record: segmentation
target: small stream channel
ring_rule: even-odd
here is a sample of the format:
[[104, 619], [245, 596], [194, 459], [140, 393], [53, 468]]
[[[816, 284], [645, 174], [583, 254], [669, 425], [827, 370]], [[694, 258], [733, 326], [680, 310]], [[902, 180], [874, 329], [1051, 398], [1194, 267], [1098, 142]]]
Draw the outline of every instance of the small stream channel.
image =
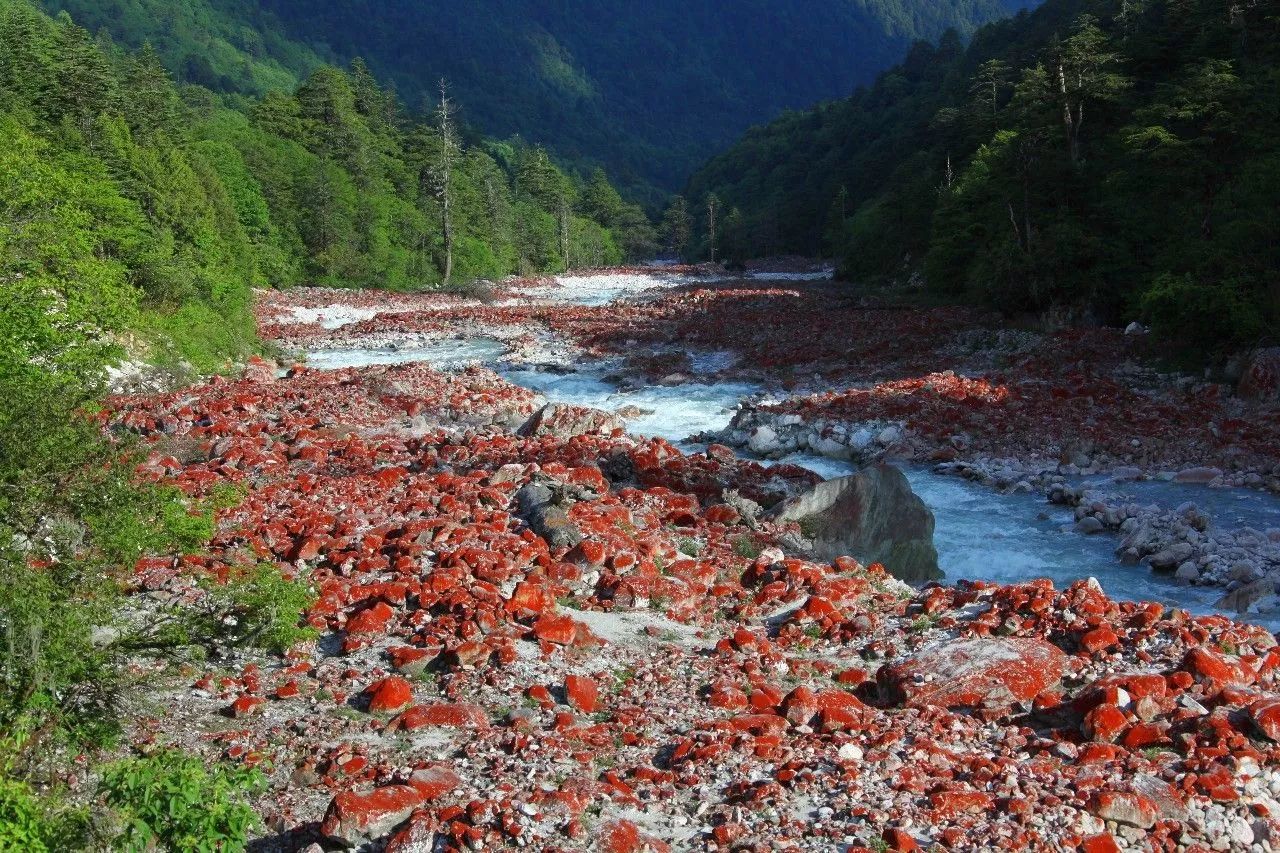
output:
[[[1224, 593], [1221, 588], [1184, 586], [1143, 566], [1125, 566], [1115, 557], [1116, 537], [1109, 535], [1084, 535], [1073, 531], [1071, 510], [1048, 504], [1040, 494], [1007, 494], [920, 466], [904, 468], [913, 488], [936, 515], [935, 542], [947, 580], [971, 579], [1010, 583], [1048, 577], [1060, 588], [1082, 578], [1095, 577], [1112, 597], [1156, 601], [1202, 613], [1214, 612], [1213, 602]], [[740, 401], [763, 391], [762, 386], [739, 382], [622, 388], [608, 380], [606, 371], [585, 366], [570, 374], [504, 364], [505, 346], [496, 340], [480, 339], [443, 341], [419, 348], [334, 350], [309, 354], [308, 365], [325, 369], [424, 361], [444, 370], [470, 363], [484, 362], [509, 381], [540, 393], [548, 400], [612, 411], [633, 407], [627, 428], [634, 434], [666, 438], [690, 453], [704, 448], [686, 441], [689, 436], [726, 427]], [[1108, 491], [1126, 493], [1140, 504], [1174, 508], [1191, 501], [1213, 519], [1213, 525], [1228, 528], [1246, 526], [1261, 530], [1280, 526], [1280, 499], [1264, 493], [1153, 481], [1106, 485]], [[828, 479], [853, 472], [850, 463], [802, 453], [783, 460], [807, 467]], [[1280, 630], [1280, 616], [1254, 620]], [[622, 290], [608, 289], [608, 297], [617, 299]], [[602, 295], [594, 291], [589, 296], [593, 303]]]

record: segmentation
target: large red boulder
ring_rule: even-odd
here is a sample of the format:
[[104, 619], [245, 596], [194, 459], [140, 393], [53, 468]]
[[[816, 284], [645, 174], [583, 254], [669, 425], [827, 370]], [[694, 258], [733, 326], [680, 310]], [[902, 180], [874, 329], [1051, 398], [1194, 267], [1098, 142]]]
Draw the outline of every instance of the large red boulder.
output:
[[1066, 661], [1066, 654], [1050, 643], [1032, 638], [983, 638], [949, 642], [923, 651], [905, 660], [882, 667], [877, 676], [879, 683], [897, 700], [909, 707], [973, 708], [987, 715], [1003, 713], [1016, 704], [1028, 703], [1039, 693], [1056, 685], [1062, 676]]
[[321, 832], [327, 839], [346, 847], [355, 847], [380, 838], [404, 821], [426, 800], [423, 793], [411, 785], [389, 785], [366, 793], [344, 792], [336, 795], [331, 802], [321, 825]]

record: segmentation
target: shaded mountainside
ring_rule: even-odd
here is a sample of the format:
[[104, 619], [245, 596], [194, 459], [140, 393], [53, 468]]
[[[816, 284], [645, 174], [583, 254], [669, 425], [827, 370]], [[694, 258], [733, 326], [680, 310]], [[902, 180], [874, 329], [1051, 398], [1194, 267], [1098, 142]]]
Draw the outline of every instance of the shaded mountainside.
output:
[[739, 230], [723, 237], [739, 253], [830, 251], [840, 258], [843, 273], [860, 281], [905, 280], [920, 272], [941, 295], [978, 299], [1011, 312], [1054, 310], [1115, 323], [1144, 316], [1175, 345], [1209, 354], [1262, 340], [1280, 317], [1280, 234], [1271, 211], [1280, 189], [1280, 98], [1280, 20], [1275, 3], [1247, 4], [1234, 10], [1198, 0], [1161, 0], [1145, 4], [1051, 0], [1036, 11], [979, 30], [967, 49], [950, 36], [934, 47], [918, 43], [904, 62], [852, 96], [756, 128], [694, 175], [687, 192], [695, 204], [714, 190], [727, 209], [740, 208]]
[[470, 120], [488, 134], [505, 137], [515, 134], [551, 147], [561, 158], [586, 165], [603, 165], [633, 195], [657, 203], [663, 190], [675, 189], [694, 166], [755, 122], [847, 92], [899, 58], [914, 38], [935, 38], [950, 26], [964, 32], [1026, 4], [1020, 0], [955, 0], [943, 4], [917, 0], [812, 0], [782, 5], [765, 0], [625, 3], [472, 0], [443, 5], [404, 0], [338, 0], [322, 4], [275, 0], [253, 5], [242, 0], [206, 0], [178, 5], [166, 0], [48, 0], [49, 9], [68, 8], [93, 31], [100, 28], [135, 47], [150, 38], [170, 66], [202, 85], [260, 94], [287, 72], [304, 75], [322, 60], [345, 62], [360, 55], [380, 77], [395, 82], [405, 103], [417, 109], [442, 75], [450, 78]]

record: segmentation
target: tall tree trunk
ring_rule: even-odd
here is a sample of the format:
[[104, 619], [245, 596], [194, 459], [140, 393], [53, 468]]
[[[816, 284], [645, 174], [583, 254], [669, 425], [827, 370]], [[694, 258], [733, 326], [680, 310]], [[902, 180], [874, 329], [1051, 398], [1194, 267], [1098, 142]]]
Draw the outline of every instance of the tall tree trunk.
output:
[[1067, 86], [1065, 67], [1061, 61], [1057, 64], [1057, 72], [1059, 89], [1062, 101], [1062, 109], [1064, 128], [1068, 143], [1068, 151], [1072, 167], [1077, 164], [1077, 141], [1075, 125], [1070, 98]]

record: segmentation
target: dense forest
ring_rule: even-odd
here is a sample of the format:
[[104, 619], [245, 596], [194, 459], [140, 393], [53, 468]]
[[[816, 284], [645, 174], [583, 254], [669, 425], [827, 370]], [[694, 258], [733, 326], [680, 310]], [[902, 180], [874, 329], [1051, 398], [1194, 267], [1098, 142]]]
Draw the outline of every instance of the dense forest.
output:
[[[129, 446], [104, 440], [94, 414], [109, 367], [126, 357], [207, 373], [255, 351], [252, 288], [301, 284], [403, 288], [450, 287], [482, 278], [608, 264], [651, 254], [652, 229], [640, 208], [625, 203], [600, 171], [581, 181], [556, 168], [544, 150], [480, 139], [462, 125], [447, 89], [421, 123], [414, 123], [360, 61], [345, 70], [319, 65], [296, 89], [227, 100], [199, 86], [177, 86], [149, 44], [128, 52], [78, 26], [67, 14], [49, 18], [25, 0], [0, 0], [0, 638], [6, 651], [0, 673], [0, 850], [88, 849], [86, 812], [61, 808], [49, 769], [54, 756], [109, 745], [116, 729], [113, 703], [130, 643], [172, 642], [116, 620], [120, 587], [133, 563], [145, 553], [197, 550], [212, 533], [211, 512], [225, 496], [194, 504], [175, 490], [143, 488], [132, 479]], [[125, 821], [140, 809], [209, 803], [188, 815], [214, 833], [242, 833], [246, 809], [219, 798], [239, 788], [198, 765], [169, 756], [105, 770], [101, 793]], [[296, 614], [303, 606], [244, 600], [239, 610]], [[248, 596], [297, 594], [263, 580], [238, 590]], [[172, 803], [146, 793], [172, 786]], [[175, 834], [169, 849], [191, 849]], [[37, 802], [30, 784], [52, 794]]]
[[792, 108], [843, 95], [901, 57], [913, 38], [936, 38], [950, 26], [964, 33], [1025, 4], [1024, 0], [882, 0], [854, 3], [838, 0], [780, 4], [766, 0], [626, 3], [469, 0], [463, 3], [425, 4], [416, 0], [335, 0], [320, 4], [290, 0], [200, 0], [179, 4], [156, 0], [47, 0], [47, 9], [68, 11], [94, 33], [100, 29], [134, 49], [149, 39], [168, 67], [209, 88], [261, 95], [290, 74], [304, 76], [323, 61], [344, 63], [361, 55], [378, 76], [395, 84], [404, 103], [415, 111], [436, 98], [435, 81], [448, 76], [469, 120], [490, 135], [506, 138], [515, 135], [546, 146], [585, 175], [603, 165], [626, 195], [656, 208], [693, 168], [752, 124]]
[[687, 192], [697, 202], [713, 192], [737, 219], [722, 241], [733, 253], [831, 252], [854, 282], [923, 280], [942, 298], [980, 301], [1007, 310], [1117, 323], [1143, 317], [1170, 343], [1186, 352], [1212, 356], [1260, 341], [1280, 323], [1280, 224], [1273, 209], [1280, 185], [1280, 14], [1275, 3], [1223, 4], [1206, 0], [1151, 0], [1144, 2], [1049, 0], [1044, 7], [980, 29], [967, 48], [953, 32], [935, 46], [917, 43], [904, 62], [853, 95], [754, 129], [695, 175]]

